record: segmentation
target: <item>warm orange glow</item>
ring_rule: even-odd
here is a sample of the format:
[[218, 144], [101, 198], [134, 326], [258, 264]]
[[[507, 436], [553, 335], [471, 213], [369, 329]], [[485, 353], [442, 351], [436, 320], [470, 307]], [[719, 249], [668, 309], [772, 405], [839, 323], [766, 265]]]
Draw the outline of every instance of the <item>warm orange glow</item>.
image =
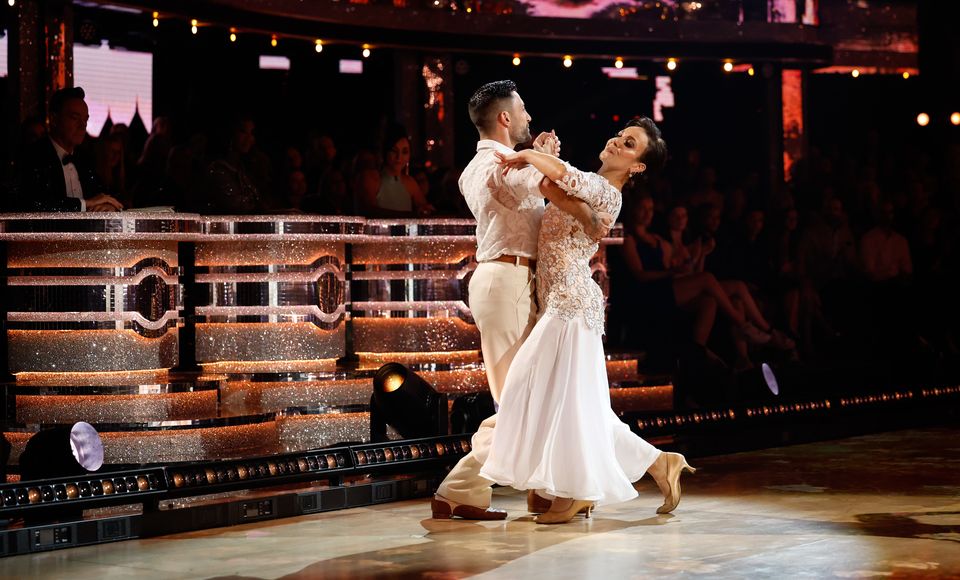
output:
[[236, 361], [227, 361], [204, 363], [199, 364], [205, 374], [262, 373], [295, 372], [331, 372], [336, 370], [336, 359], [328, 359], [300, 360]]
[[563, 67], [568, 68], [572, 67], [573, 61], [572, 56], [568, 55], [565, 55], [563, 59]]
[[677, 59], [673, 58], [668, 58], [666, 66], [668, 70], [673, 71], [677, 69], [678, 63]]
[[917, 115], [916, 120], [917, 124], [923, 127], [927, 126], [930, 122], [930, 118], [928, 114], [923, 112]]
[[318, 53], [322, 52], [323, 48], [323, 44], [321, 39], [317, 39], [315, 42], [315, 51]]
[[231, 28], [229, 38], [230, 42], [236, 42], [237, 38], [236, 30], [235, 28]]
[[910, 78], [910, 72], [906, 71], [905, 70], [902, 74], [902, 78], [905, 79], [905, 80]]
[[278, 43], [278, 39], [276, 35], [273, 35], [270, 43], [272, 47], [277, 47]]
[[382, 387], [385, 392], [393, 392], [399, 389], [403, 385], [404, 381], [404, 377], [399, 374], [391, 374], [384, 378]]
[[192, 34], [196, 35], [198, 31], [198, 22], [196, 19], [192, 19], [194, 20], [191, 20], [191, 30]]
[[616, 57], [614, 64], [615, 68], [619, 69], [623, 68], [624, 65], [623, 60], [621, 57]]
[[753, 76], [755, 75], [755, 71], [753, 67], [750, 67], [747, 71], [748, 75], [752, 77]]
[[851, 71], [851, 75], [853, 78], [857, 78], [861, 75], [860, 70], [855, 68]]
[[791, 177], [791, 168], [793, 164], [802, 154], [802, 145], [804, 132], [803, 113], [803, 84], [801, 70], [783, 70], [782, 75], [782, 117], [783, 139], [783, 168], [785, 181], [789, 181]]
[[950, 122], [955, 126], [956, 126], [960, 125], [960, 112], [953, 112], [950, 116]]
[[515, 54], [512, 60], [512, 64], [515, 66], [519, 66], [521, 63], [521, 59], [519, 54]]
[[170, 382], [168, 369], [147, 369], [145, 370], [95, 372], [20, 372], [15, 375], [18, 386], [59, 386], [101, 386], [122, 385], [157, 384]]
[[725, 61], [723, 65], [723, 70], [728, 73], [733, 71], [734, 66], [732, 62], [730, 61]]
[[436, 352], [384, 352], [380, 353], [370, 352], [357, 352], [360, 361], [359, 368], [364, 369], [375, 369], [388, 362], [395, 362], [406, 365], [419, 364], [451, 364], [455, 365], [470, 364], [476, 364], [480, 362], [480, 355], [478, 350], [464, 350], [460, 351]]
[[371, 56], [371, 49], [370, 45], [366, 44], [365, 43], [362, 47], [362, 57], [367, 58]]

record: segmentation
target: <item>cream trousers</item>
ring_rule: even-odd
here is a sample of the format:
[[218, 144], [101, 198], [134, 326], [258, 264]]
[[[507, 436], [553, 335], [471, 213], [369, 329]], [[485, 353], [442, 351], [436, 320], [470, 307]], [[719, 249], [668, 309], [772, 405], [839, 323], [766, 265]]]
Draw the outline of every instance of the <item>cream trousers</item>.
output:
[[[482, 352], [489, 386], [494, 399], [498, 404], [507, 371], [516, 353], [536, 323], [535, 281], [530, 268], [502, 262], [486, 262], [478, 264], [469, 285], [469, 305], [480, 334]], [[472, 440], [472, 451], [459, 461], [438, 488], [438, 494], [457, 503], [481, 507], [489, 507], [493, 483], [478, 474], [489, 453], [496, 414], [482, 422]]]

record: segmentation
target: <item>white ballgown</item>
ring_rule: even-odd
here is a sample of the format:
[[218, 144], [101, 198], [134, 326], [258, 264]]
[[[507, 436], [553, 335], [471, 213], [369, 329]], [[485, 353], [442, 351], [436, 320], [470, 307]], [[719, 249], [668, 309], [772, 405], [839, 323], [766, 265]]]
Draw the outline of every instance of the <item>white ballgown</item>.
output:
[[[611, 408], [602, 337], [604, 318], [604, 299], [600, 287], [592, 280], [589, 262], [598, 247], [574, 218], [549, 204], [544, 214], [538, 240], [537, 291], [542, 313], [532, 331], [517, 353], [506, 375], [489, 455], [480, 474], [491, 481], [519, 489], [536, 489], [547, 495], [593, 501], [599, 505], [626, 501], [638, 496], [633, 485], [659, 456], [660, 451], [630, 431]], [[622, 204], [621, 193], [604, 178], [569, 166], [565, 175], [557, 184], [567, 192], [589, 204], [596, 211], [618, 215]]]

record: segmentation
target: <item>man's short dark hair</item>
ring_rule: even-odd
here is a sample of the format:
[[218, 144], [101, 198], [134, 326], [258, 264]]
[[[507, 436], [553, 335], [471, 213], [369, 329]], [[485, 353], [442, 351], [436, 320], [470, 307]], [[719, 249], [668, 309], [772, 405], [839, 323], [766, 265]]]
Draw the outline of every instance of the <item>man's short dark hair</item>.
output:
[[517, 90], [516, 84], [510, 80], [501, 80], [485, 84], [478, 89], [469, 100], [468, 109], [470, 119], [479, 131], [486, 131], [492, 128], [494, 118], [502, 109], [503, 102], [512, 98], [513, 93]]
[[83, 89], [79, 87], [70, 87], [56, 90], [49, 100], [48, 111], [51, 114], [59, 114], [67, 101], [75, 99], [83, 100], [85, 97], [85, 93]]

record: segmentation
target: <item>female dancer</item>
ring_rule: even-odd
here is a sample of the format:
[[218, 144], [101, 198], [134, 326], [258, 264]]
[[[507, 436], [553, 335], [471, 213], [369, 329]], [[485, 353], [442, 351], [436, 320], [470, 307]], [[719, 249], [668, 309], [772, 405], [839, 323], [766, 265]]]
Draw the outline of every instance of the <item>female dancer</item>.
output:
[[[595, 504], [623, 502], [638, 496], [631, 483], [648, 471], [658, 484], [666, 499], [657, 513], [670, 513], [680, 501], [680, 471], [690, 468], [681, 454], [663, 453], [629, 431], [611, 408], [602, 341], [604, 301], [600, 287], [592, 280], [589, 260], [598, 248], [574, 219], [551, 204], [544, 213], [538, 241], [537, 291], [543, 314], [518, 352], [506, 376], [490, 454], [480, 474], [493, 481], [519, 489], [537, 489], [555, 497], [550, 509], [536, 518], [537, 523], [565, 523], [583, 510], [588, 515]], [[531, 164], [569, 194], [587, 202], [595, 211], [618, 215], [622, 202], [620, 190], [628, 180], [664, 163], [667, 150], [657, 127], [649, 118], [632, 120], [623, 131], [608, 141], [600, 155], [602, 166], [598, 173], [584, 173], [550, 155], [530, 150], [499, 158], [505, 170]]]

